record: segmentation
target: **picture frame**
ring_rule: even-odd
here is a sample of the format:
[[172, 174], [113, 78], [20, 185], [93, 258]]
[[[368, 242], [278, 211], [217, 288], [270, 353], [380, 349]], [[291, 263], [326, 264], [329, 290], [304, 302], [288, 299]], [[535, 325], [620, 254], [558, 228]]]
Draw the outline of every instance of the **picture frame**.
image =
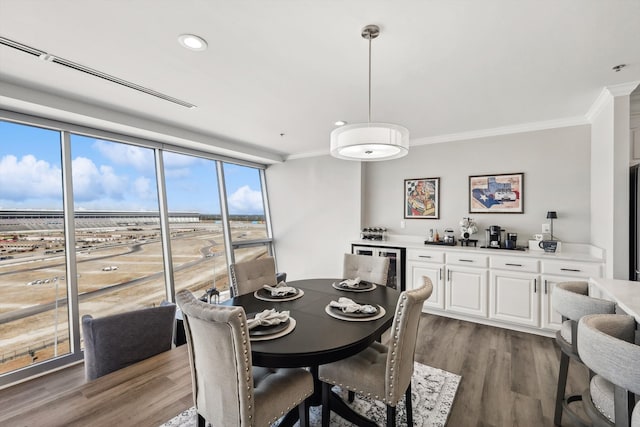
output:
[[524, 213], [524, 173], [511, 173], [507, 174], [498, 174], [469, 176], [469, 213], [515, 213], [520, 214]]
[[417, 178], [404, 180], [404, 219], [439, 219], [439, 205], [440, 183], [440, 177], [435, 178]]

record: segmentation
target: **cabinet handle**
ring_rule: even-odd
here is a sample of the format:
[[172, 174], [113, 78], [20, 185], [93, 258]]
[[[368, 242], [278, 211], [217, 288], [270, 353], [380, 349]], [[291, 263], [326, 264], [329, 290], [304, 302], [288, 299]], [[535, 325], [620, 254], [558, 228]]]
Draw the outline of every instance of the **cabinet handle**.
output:
[[505, 265], [509, 266], [513, 266], [522, 267], [522, 264], [509, 263], [505, 263]]
[[534, 278], [534, 293], [537, 293], [537, 280], [538, 279]]
[[545, 280], [544, 283], [544, 293], [547, 294], [548, 292], [548, 280]]
[[474, 260], [466, 259], [460, 259], [457, 261], [466, 262], [474, 262]]
[[451, 270], [449, 270], [447, 271], [447, 275], [448, 279], [447, 279], [450, 283], [451, 279]]
[[579, 269], [562, 268], [561, 268], [561, 271], [577, 272], [581, 272], [581, 270]]
[[440, 268], [439, 271], [439, 280], [442, 281], [442, 268]]
[[421, 258], [430, 258], [428, 259], [432, 258], [432, 256], [420, 255], [418, 256]]

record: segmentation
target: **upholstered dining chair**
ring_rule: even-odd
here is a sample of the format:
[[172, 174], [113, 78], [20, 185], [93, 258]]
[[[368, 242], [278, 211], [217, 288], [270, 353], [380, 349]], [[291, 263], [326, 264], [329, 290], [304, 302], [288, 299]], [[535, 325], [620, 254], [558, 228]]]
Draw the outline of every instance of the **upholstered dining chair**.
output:
[[359, 276], [362, 280], [386, 286], [387, 282], [390, 260], [386, 257], [370, 256], [344, 253], [343, 278], [348, 279], [353, 279]]
[[262, 288], [263, 285], [276, 286], [278, 283], [274, 257], [266, 257], [259, 259], [231, 264], [231, 275], [232, 281], [231, 286], [232, 296], [237, 296], [253, 292]]
[[333, 385], [338, 385], [350, 391], [373, 398], [386, 404], [387, 412], [387, 426], [396, 426], [396, 407], [404, 394], [407, 414], [407, 425], [412, 426], [411, 381], [414, 365], [414, 356], [418, 329], [423, 302], [431, 295], [433, 288], [431, 280], [425, 276], [424, 286], [418, 288], [402, 292], [396, 306], [388, 347], [376, 341], [363, 351], [348, 358], [320, 366], [318, 376], [322, 383], [322, 426], [329, 427], [330, 403], [329, 396]]
[[92, 380], [160, 353], [171, 349], [173, 339], [176, 305], [171, 303], [166, 305], [141, 309], [97, 318], [87, 315], [82, 316], [82, 326], [84, 345], [85, 376], [87, 380]]
[[[615, 314], [585, 316], [578, 322], [578, 351], [584, 364], [596, 374], [591, 380], [589, 387], [583, 395], [583, 405], [594, 426], [617, 426], [626, 427], [630, 425], [634, 401], [633, 393], [640, 394], [640, 346], [634, 343], [636, 323], [632, 316]], [[633, 425], [639, 425], [640, 406], [637, 406], [634, 415]]]
[[306, 369], [276, 369], [252, 367], [251, 346], [245, 311], [242, 307], [214, 305], [199, 301], [190, 291], [184, 290], [176, 295], [178, 305], [183, 313], [192, 377], [193, 396], [198, 416], [198, 426], [204, 426], [208, 420], [213, 426], [268, 426], [295, 407], [299, 406], [300, 427], [308, 426], [308, 410], [307, 399], [313, 392], [313, 377]]
[[560, 314], [563, 320], [560, 330], [556, 332], [556, 342], [560, 349], [560, 365], [557, 386], [554, 419], [554, 425], [560, 426], [564, 412], [576, 422], [580, 423], [580, 418], [569, 404], [582, 400], [582, 395], [578, 394], [566, 396], [566, 386], [569, 368], [571, 359], [582, 364], [578, 351], [577, 327], [578, 322], [583, 316], [593, 314], [609, 314], [615, 312], [615, 303], [609, 301], [588, 296], [588, 282], [584, 281], [559, 282], [552, 291], [552, 308]]

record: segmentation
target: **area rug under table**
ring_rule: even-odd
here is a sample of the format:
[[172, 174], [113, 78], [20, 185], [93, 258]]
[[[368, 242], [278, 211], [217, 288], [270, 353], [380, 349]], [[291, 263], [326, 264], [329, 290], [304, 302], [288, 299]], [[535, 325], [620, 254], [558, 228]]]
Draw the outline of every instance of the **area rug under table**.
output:
[[[461, 377], [452, 373], [415, 362], [412, 380], [412, 395], [414, 426], [436, 427], [445, 426]], [[386, 417], [386, 406], [380, 402], [356, 395], [356, 399], [349, 405], [356, 411], [380, 425], [384, 425]], [[197, 425], [195, 408], [191, 407], [160, 427], [193, 427]], [[315, 427], [321, 425], [321, 407], [311, 407], [310, 412], [310, 426]], [[406, 425], [406, 410], [403, 398], [397, 407], [398, 417], [398, 426]], [[338, 427], [350, 427], [353, 425], [332, 412], [330, 425]], [[334, 391], [338, 392], [346, 402], [346, 391], [342, 391], [339, 387], [334, 387]]]

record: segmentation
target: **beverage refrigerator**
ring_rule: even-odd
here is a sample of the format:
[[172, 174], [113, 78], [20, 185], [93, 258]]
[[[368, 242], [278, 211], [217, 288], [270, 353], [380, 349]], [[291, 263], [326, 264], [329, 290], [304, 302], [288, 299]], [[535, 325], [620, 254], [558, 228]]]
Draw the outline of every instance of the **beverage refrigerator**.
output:
[[375, 245], [357, 244], [359, 245], [352, 244], [352, 253], [360, 255], [373, 256], [388, 257], [390, 260], [389, 270], [387, 282], [386, 286], [403, 291], [406, 289], [404, 270], [405, 272], [405, 257], [406, 249], [398, 247], [390, 247]]

